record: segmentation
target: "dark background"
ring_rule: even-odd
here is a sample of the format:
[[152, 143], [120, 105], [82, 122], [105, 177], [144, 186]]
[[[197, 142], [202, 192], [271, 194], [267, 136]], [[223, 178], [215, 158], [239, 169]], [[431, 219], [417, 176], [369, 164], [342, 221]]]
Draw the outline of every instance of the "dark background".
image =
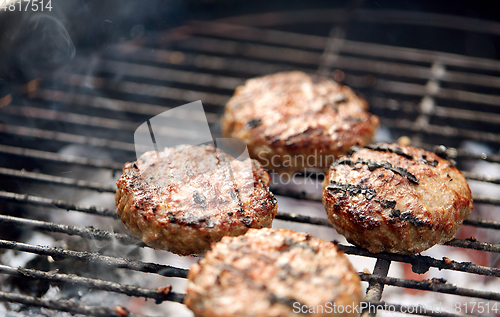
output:
[[[386, 10], [399, 10], [453, 15], [498, 22], [499, 16], [495, 7], [489, 1], [394, 1], [372, 0], [329, 1], [323, 0], [312, 1], [286, 0], [188, 0], [180, 1], [150, 0], [144, 1], [122, 0], [52, 0], [53, 11], [44, 13], [24, 12], [0, 12], [0, 98], [7, 93], [12, 84], [25, 83], [44, 72], [50, 71], [59, 67], [70, 61], [74, 54], [83, 54], [100, 50], [112, 44], [129, 40], [135, 36], [134, 27], [147, 31], [159, 31], [178, 26], [191, 19], [208, 20], [247, 14], [267, 12], [278, 12], [319, 8], [340, 8]], [[419, 26], [389, 24], [349, 23], [346, 34], [347, 39], [408, 47], [420, 48], [495, 59], [499, 59], [500, 43], [496, 35]], [[324, 35], [326, 27], [307, 25], [299, 25], [290, 31]]]

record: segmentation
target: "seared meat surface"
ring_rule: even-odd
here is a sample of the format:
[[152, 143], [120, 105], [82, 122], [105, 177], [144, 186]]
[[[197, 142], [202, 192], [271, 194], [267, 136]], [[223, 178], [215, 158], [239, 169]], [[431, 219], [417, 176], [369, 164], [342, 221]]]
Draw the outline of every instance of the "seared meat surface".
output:
[[[348, 307], [358, 306], [362, 298], [360, 279], [347, 258], [333, 243], [313, 238], [310, 234], [281, 229], [266, 229], [251, 229], [244, 235], [236, 237], [225, 237], [208, 251], [203, 259], [191, 267], [188, 276], [187, 293], [185, 303], [197, 316], [252, 316], [355, 316], [357, 313], [347, 314], [344, 310], [342, 315], [338, 310], [333, 311], [333, 305]], [[305, 305], [315, 305], [322, 305], [324, 309], [323, 313], [302, 314], [298, 311]], [[327, 310], [330, 305], [331, 313]]]
[[126, 163], [122, 175], [117, 182], [117, 191], [115, 197], [118, 215], [132, 234], [154, 248], [163, 249], [182, 255], [198, 254], [207, 250], [212, 242], [218, 241], [225, 235], [233, 236], [243, 234], [250, 228], [270, 227], [277, 211], [276, 200], [268, 187], [270, 177], [255, 160], [239, 161], [211, 145], [192, 146], [182, 145], [174, 148], [166, 148], [158, 153], [153, 151], [144, 153], [136, 162]]
[[406, 254], [413, 254], [421, 252], [435, 245], [451, 240], [464, 220], [468, 218], [472, 208], [472, 195], [466, 180], [459, 170], [448, 161], [432, 153], [417, 148], [385, 144], [376, 144], [363, 148], [353, 148], [351, 154], [341, 158], [332, 165], [324, 182], [323, 201], [331, 223], [339, 233], [345, 236], [349, 242], [367, 249], [372, 253], [387, 252]]
[[318, 168], [326, 170], [336, 157], [346, 153], [351, 146], [366, 144], [370, 142], [379, 124], [378, 117], [367, 112], [368, 106], [364, 100], [356, 95], [349, 87], [338, 84], [332, 80], [322, 77], [312, 76], [299, 71], [279, 73], [249, 80], [244, 85], [237, 88], [233, 97], [227, 102], [222, 122], [223, 136], [242, 139], [247, 143], [251, 157], [260, 161], [264, 168], [284, 173], [303, 172], [307, 168]]

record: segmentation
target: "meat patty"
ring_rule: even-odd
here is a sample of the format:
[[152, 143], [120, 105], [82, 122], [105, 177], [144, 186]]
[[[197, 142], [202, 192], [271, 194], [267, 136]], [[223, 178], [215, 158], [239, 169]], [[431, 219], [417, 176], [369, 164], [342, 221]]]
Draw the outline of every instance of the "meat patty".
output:
[[472, 208], [472, 195], [464, 176], [448, 161], [433, 153], [412, 147], [382, 144], [376, 144], [365, 148], [354, 148], [351, 154], [341, 158], [331, 166], [324, 183], [323, 200], [330, 222], [340, 234], [344, 235], [348, 241], [373, 253], [386, 252], [405, 254], [415, 254], [452, 239], [464, 220], [468, 218]]
[[367, 112], [368, 106], [365, 100], [359, 97], [349, 88], [324, 77], [312, 76], [298, 71], [278, 73], [246, 81], [245, 85], [237, 88], [233, 97], [227, 102], [222, 122], [223, 136], [242, 139], [247, 143], [251, 157], [260, 161], [264, 168], [284, 173], [304, 172], [306, 168], [319, 168], [325, 171], [336, 157], [346, 153], [352, 145], [363, 145], [370, 142], [379, 124], [378, 117]]
[[115, 197], [118, 215], [130, 232], [148, 245], [158, 249], [164, 249], [182, 255], [198, 254], [207, 250], [212, 242], [218, 241], [225, 235], [235, 236], [243, 234], [250, 228], [270, 227], [277, 211], [277, 202], [268, 187], [270, 178], [257, 161], [248, 159], [244, 161], [238, 160], [211, 145], [192, 146], [183, 145], [173, 148], [166, 148], [158, 153], [153, 151], [146, 152], [135, 162], [125, 164], [122, 175], [117, 182], [117, 191]]
[[[215, 244], [202, 260], [192, 266], [189, 272], [185, 303], [198, 317], [233, 316], [271, 316], [275, 317], [296, 316], [356, 316], [355, 312], [351, 314], [346, 313], [347, 308], [357, 307], [362, 299], [360, 278], [345, 255], [333, 243], [313, 238], [309, 234], [280, 229], [250, 229], [245, 235], [237, 237], [224, 237], [220, 242]], [[304, 310], [311, 312], [311, 307], [316, 312], [320, 311], [320, 306], [324, 307], [322, 313], [303, 314]], [[333, 304], [343, 307], [334, 311]]]

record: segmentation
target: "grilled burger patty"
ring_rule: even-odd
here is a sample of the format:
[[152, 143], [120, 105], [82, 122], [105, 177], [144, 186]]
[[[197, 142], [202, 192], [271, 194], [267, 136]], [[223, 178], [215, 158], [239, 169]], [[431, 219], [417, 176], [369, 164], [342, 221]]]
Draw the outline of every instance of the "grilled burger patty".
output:
[[336, 157], [346, 153], [351, 146], [366, 144], [370, 142], [379, 124], [378, 117], [367, 112], [368, 105], [349, 88], [324, 77], [313, 76], [297, 71], [292, 72], [284, 72], [248, 80], [245, 85], [237, 88], [233, 97], [227, 102], [222, 122], [223, 136], [242, 139], [247, 143], [251, 157], [260, 161], [264, 168], [286, 173], [303, 172], [305, 168], [317, 167], [326, 170]]
[[271, 179], [256, 160], [239, 161], [211, 145], [192, 146], [183, 145], [173, 148], [166, 148], [158, 153], [153, 151], [145, 153], [135, 162], [125, 164], [122, 175], [117, 182], [117, 191], [115, 197], [118, 215], [132, 234], [154, 248], [163, 249], [182, 255], [198, 254], [208, 249], [211, 243], [218, 241], [225, 235], [233, 236], [243, 234], [250, 228], [270, 227], [277, 211], [277, 202], [267, 185]]
[[405, 254], [413, 254], [421, 252], [435, 245], [451, 240], [462, 223], [470, 214], [472, 208], [472, 195], [464, 176], [448, 161], [430, 152], [411, 147], [383, 144], [376, 144], [365, 148], [354, 148], [351, 154], [343, 157], [331, 166], [324, 183], [323, 200], [330, 222], [340, 234], [344, 235], [348, 241], [373, 253], [386, 252]]
[[[233, 316], [330, 316], [343, 316], [358, 315], [354, 313], [346, 314], [347, 307], [357, 307], [362, 298], [360, 279], [347, 258], [333, 243], [313, 238], [309, 234], [280, 229], [266, 229], [251, 229], [244, 235], [236, 237], [225, 237], [218, 243], [214, 244], [202, 260], [192, 266], [189, 272], [185, 303], [198, 317]], [[301, 314], [305, 304], [309, 313], [312, 304], [316, 312], [320, 311], [319, 305], [323, 306], [324, 313]], [[343, 307], [341, 315], [339, 310], [333, 310], [333, 304]], [[328, 307], [332, 310], [330, 314]]]

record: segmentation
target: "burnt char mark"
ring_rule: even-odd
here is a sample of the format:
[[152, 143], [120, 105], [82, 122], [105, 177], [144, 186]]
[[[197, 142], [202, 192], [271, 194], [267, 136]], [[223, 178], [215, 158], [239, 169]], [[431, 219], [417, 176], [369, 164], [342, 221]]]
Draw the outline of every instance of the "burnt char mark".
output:
[[374, 197], [376, 196], [376, 191], [373, 189], [367, 189], [366, 193], [365, 195], [366, 199], [370, 200]]
[[367, 165], [369, 171], [373, 171], [378, 168], [384, 168], [390, 170], [399, 175], [407, 178], [411, 182], [418, 185], [419, 181], [414, 175], [409, 172], [404, 168], [400, 167], [395, 167], [390, 163], [386, 161], [379, 162], [375, 162], [368, 160], [369, 161], [364, 161], [358, 158], [358, 160], [354, 162], [348, 159], [343, 159], [335, 162], [332, 166], [334, 167], [340, 165], [347, 165], [353, 168], [357, 164]]
[[170, 223], [176, 223], [177, 220], [175, 216], [172, 212], [168, 212], [167, 215], [168, 218]]
[[356, 145], [354, 146], [352, 146], [348, 151], [346, 155], [347, 157], [351, 157], [352, 155], [362, 149], [360, 148], [362, 147], [360, 147]]
[[368, 166], [369, 171], [374, 171], [375, 169], [383, 167], [384, 166], [380, 163], [372, 162], [373, 161], [368, 161], [367, 163], [366, 161], [367, 168]]
[[394, 209], [390, 215], [390, 216], [395, 218], [399, 218], [401, 214], [400, 210], [396, 209]]
[[351, 167], [352, 167], [357, 163], [355, 162], [354, 162], [348, 159], [344, 159], [336, 161], [333, 164], [333, 166], [343, 165], [347, 165]]
[[258, 126], [262, 123], [262, 120], [260, 119], [253, 119], [248, 122], [248, 126], [252, 129], [257, 127]]
[[376, 144], [371, 144], [364, 147], [375, 151], [387, 152], [394, 153], [401, 156], [406, 158], [412, 160], [414, 159], [413, 155], [407, 153], [403, 151], [404, 150], [398, 147], [392, 148], [390, 148], [387, 144], [379, 143], [374, 143]]
[[402, 220], [405, 221], [407, 220], [414, 225], [418, 227], [419, 226], [423, 225], [425, 222], [415, 217], [409, 212], [404, 212], [398, 217]]
[[266, 289], [267, 294], [268, 292], [268, 297], [271, 304], [274, 304], [279, 303], [289, 307], [295, 307], [294, 304], [295, 303], [300, 303], [297, 299], [290, 297], [285, 297], [279, 296], [271, 292]]
[[430, 160], [432, 161], [427, 160], [427, 156], [425, 155], [423, 155], [421, 159], [418, 161], [421, 163], [426, 164], [430, 166], [435, 167], [437, 166], [439, 162], [436, 160]]
[[325, 187], [329, 190], [333, 191], [334, 193], [339, 192], [341, 192], [352, 195], [362, 194], [366, 196], [364, 197], [369, 200], [376, 196], [376, 191], [372, 189], [367, 188], [366, 186], [360, 185], [353, 185], [351, 184], [332, 181], [330, 181], [330, 184]]
[[388, 169], [392, 171], [395, 173], [399, 174], [400, 176], [408, 178], [412, 183], [419, 184], [419, 180], [412, 174], [405, 169], [401, 167], [392, 167]]
[[245, 215], [242, 219], [242, 221], [247, 227], [251, 227], [252, 223], [252, 221], [251, 217], [247, 215], [246, 217]]
[[404, 221], [408, 221], [412, 224], [417, 227], [426, 224], [426, 222], [417, 218], [414, 216], [409, 212], [408, 211], [401, 213], [401, 211], [397, 209], [394, 209], [390, 215], [390, 217], [395, 218], [399, 218], [399, 220]]
[[203, 194], [196, 191], [193, 194], [193, 198], [195, 203], [199, 205], [204, 205], [206, 201], [206, 197]]
[[385, 208], [389, 208], [391, 209], [395, 208], [396, 204], [396, 201], [394, 200], [383, 200], [379, 202], [381, 203], [380, 204]]

